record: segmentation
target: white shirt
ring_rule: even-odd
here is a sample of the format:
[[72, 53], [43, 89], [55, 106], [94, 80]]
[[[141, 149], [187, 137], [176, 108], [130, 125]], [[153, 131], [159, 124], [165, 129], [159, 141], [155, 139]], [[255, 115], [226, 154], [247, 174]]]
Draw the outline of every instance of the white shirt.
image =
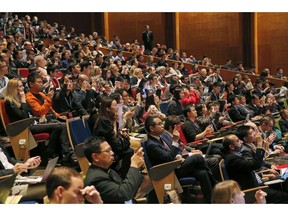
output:
[[9, 162], [7, 157], [3, 151], [1, 147], [0, 148], [0, 160], [3, 165], [5, 169], [13, 169], [14, 165]]

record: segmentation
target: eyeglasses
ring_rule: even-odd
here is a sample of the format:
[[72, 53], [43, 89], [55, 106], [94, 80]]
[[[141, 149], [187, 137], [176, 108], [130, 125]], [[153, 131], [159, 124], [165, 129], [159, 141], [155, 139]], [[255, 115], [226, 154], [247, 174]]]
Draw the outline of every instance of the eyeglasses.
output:
[[109, 154], [112, 150], [111, 146], [110, 148], [107, 149], [102, 151], [96, 152], [99, 153], [108, 153]]

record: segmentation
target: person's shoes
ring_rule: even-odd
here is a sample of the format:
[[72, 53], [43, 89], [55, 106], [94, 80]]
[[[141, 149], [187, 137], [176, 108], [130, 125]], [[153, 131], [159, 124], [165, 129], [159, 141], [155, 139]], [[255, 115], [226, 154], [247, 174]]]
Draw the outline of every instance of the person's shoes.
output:
[[10, 142], [10, 138], [9, 137], [0, 135], [0, 142], [5, 143], [9, 143]]
[[74, 153], [70, 153], [69, 155], [62, 155], [62, 158], [60, 163], [62, 164], [60, 165], [69, 166], [75, 167], [79, 166], [79, 165]]

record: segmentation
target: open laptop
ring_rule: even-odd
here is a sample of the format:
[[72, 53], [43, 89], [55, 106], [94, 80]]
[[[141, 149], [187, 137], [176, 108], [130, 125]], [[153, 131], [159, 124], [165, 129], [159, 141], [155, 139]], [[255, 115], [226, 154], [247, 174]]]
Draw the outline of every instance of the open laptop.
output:
[[280, 169], [280, 175], [278, 176], [273, 180], [271, 180], [264, 182], [265, 185], [269, 185], [274, 184], [281, 183], [285, 182], [288, 177], [288, 169], [286, 168], [282, 168], [284, 169]]
[[1, 179], [0, 182], [0, 204], [4, 204], [6, 200], [9, 195], [10, 191], [14, 184], [17, 174], [16, 173], [12, 175], [11, 176], [4, 179]]
[[208, 140], [208, 147], [205, 154], [202, 156], [205, 158], [208, 156], [211, 150], [212, 146], [212, 142], [209, 142]]
[[15, 181], [17, 183], [26, 183], [30, 184], [42, 182], [45, 182], [55, 167], [59, 158], [60, 157], [56, 157], [50, 160], [49, 160], [44, 172], [43, 175], [35, 176], [36, 175], [31, 176], [27, 176], [23, 177], [19, 175], [17, 177]]

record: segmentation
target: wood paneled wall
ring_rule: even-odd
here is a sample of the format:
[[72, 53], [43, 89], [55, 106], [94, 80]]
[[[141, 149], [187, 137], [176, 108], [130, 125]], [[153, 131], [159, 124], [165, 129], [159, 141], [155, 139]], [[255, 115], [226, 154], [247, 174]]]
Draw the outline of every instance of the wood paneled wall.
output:
[[93, 31], [97, 31], [99, 35], [100, 34], [104, 34], [103, 29], [103, 13], [79, 13], [66, 12], [62, 13], [36, 13], [32, 14], [38, 16], [39, 20], [46, 20], [48, 23], [53, 24], [53, 22], [57, 22], [59, 25], [64, 25], [67, 27], [67, 31], [70, 27], [74, 27], [77, 33], [84, 33], [87, 37], [87, 35], [92, 34]]
[[[288, 53], [288, 13], [252, 13], [251, 14], [218, 12], [210, 13], [199, 13], [201, 12], [185, 13], [180, 12], [179, 14], [179, 32], [180, 50], [184, 51], [188, 54], [193, 54], [197, 59], [201, 59], [203, 55], [207, 55], [212, 59], [212, 63], [219, 64], [224, 64], [227, 58], [231, 58], [234, 64], [241, 60], [247, 68], [251, 64], [257, 64], [254, 60], [254, 39], [257, 39], [258, 49], [258, 68], [260, 72], [265, 67], [269, 67], [272, 75], [278, 67], [282, 67], [286, 72], [288, 69], [288, 63], [287, 59]], [[175, 30], [175, 26], [174, 13], [130, 13], [108, 13], [109, 37], [109, 41], [115, 35], [119, 35], [122, 43], [129, 42], [136, 38], [142, 44], [142, 34], [145, 24], [149, 24], [154, 34], [154, 42], [157, 43], [171, 45], [175, 47], [176, 38], [175, 33], [171, 35]], [[46, 20], [50, 23], [57, 22], [68, 27], [73, 26], [76, 28], [78, 33], [83, 32], [86, 34], [96, 31], [100, 34], [104, 35], [104, 24], [103, 13], [32, 13], [38, 16], [40, 20]], [[257, 35], [253, 33], [254, 21], [257, 31]]]
[[278, 67], [282, 67], [286, 73], [287, 77], [288, 63], [287, 59], [288, 55], [288, 13], [256, 13], [257, 18], [258, 38], [258, 49], [259, 57], [258, 55], [259, 67], [260, 71], [265, 67], [269, 67], [271, 74], [275, 74], [274, 73]]
[[148, 24], [153, 32], [154, 42], [157, 43], [165, 44], [165, 13], [129, 13], [131, 12], [123, 13], [113, 13], [108, 13], [109, 27], [109, 40], [112, 40], [113, 35], [117, 35], [121, 38], [121, 43], [127, 42], [131, 42], [136, 38], [141, 45], [142, 43], [142, 32], [145, 30], [144, 25]]
[[179, 13], [180, 27], [180, 50], [182, 50], [193, 55], [197, 59], [202, 59], [203, 55], [208, 55], [212, 59], [212, 63], [221, 64], [225, 64], [227, 58], [231, 58], [234, 64], [241, 59], [242, 62], [242, 54], [241, 15], [240, 13]]

